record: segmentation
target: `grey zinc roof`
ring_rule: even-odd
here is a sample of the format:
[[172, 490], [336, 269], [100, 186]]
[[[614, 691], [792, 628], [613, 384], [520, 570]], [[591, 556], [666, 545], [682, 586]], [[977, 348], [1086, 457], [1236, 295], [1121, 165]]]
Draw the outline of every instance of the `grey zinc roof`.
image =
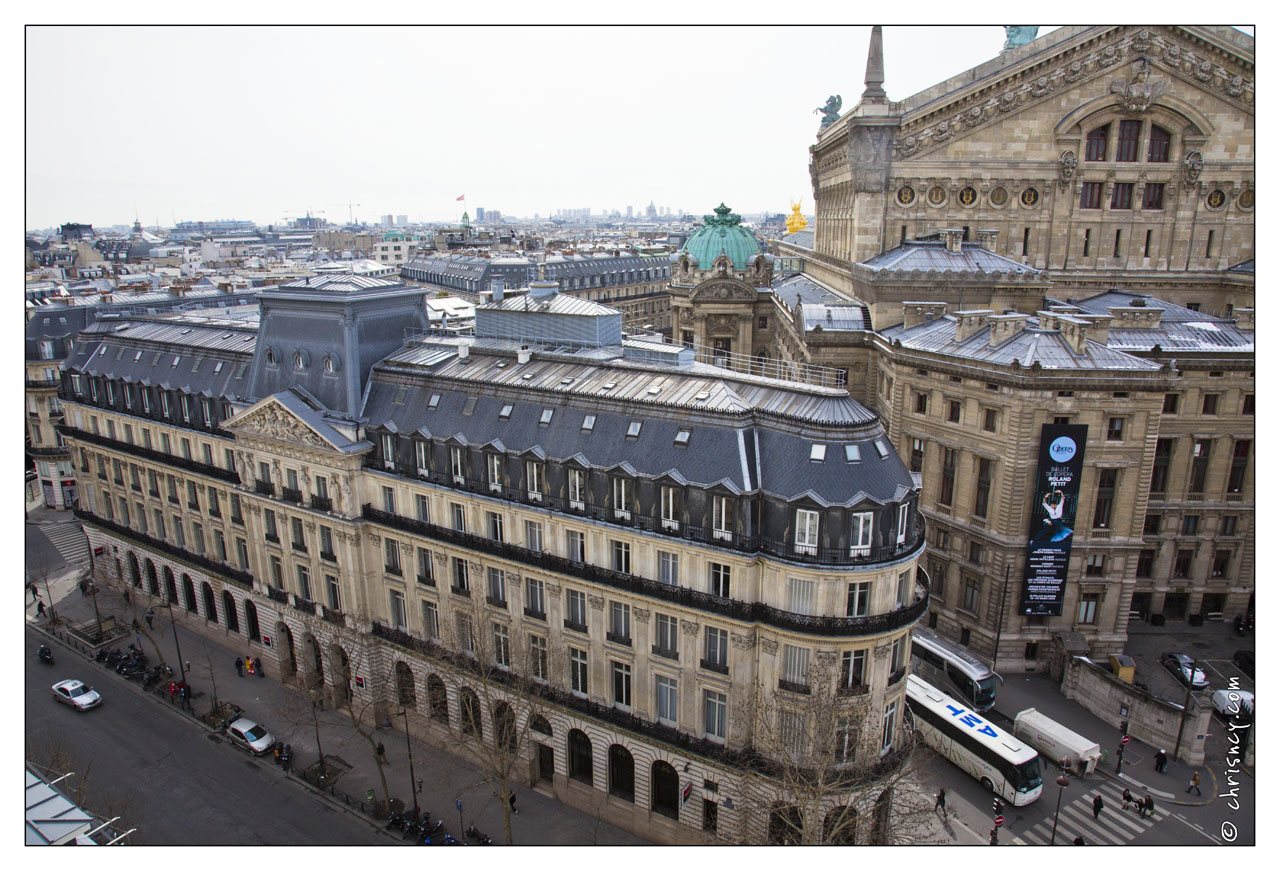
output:
[[940, 271], [994, 273], [1038, 274], [1040, 271], [986, 249], [975, 243], [963, 243], [960, 252], [949, 251], [944, 242], [911, 240], [857, 264], [868, 269], [882, 271]]
[[1161, 315], [1160, 324], [1153, 328], [1125, 328], [1113, 319], [1109, 330], [1108, 348], [1129, 351], [1148, 351], [1158, 344], [1164, 352], [1230, 351], [1246, 353], [1254, 353], [1254, 330], [1240, 330], [1233, 320], [1215, 317], [1157, 298], [1118, 291], [1110, 291], [1087, 299], [1064, 303], [1087, 313], [1108, 315], [1109, 309], [1130, 307], [1135, 300], [1142, 300], [1144, 309], [1160, 309]]
[[607, 306], [585, 299], [561, 293], [557, 293], [541, 298], [532, 298], [528, 294], [522, 293], [517, 295], [505, 296], [501, 302], [482, 305], [478, 309], [489, 311], [534, 311], [560, 314], [590, 316], [601, 315], [616, 315], [621, 314], [618, 309]]
[[246, 374], [256, 340], [256, 332], [149, 323], [112, 324], [101, 322], [79, 334], [74, 354], [66, 361], [68, 370], [198, 395], [228, 398], [244, 394], [248, 384]]
[[889, 341], [900, 340], [904, 348], [926, 351], [963, 358], [970, 361], [1007, 365], [1016, 362], [1025, 369], [1038, 362], [1043, 369], [1087, 371], [1105, 370], [1158, 371], [1161, 364], [1140, 358], [1092, 340], [1086, 340], [1084, 354], [1077, 354], [1058, 330], [1040, 330], [1038, 318], [1029, 318], [1026, 327], [994, 348], [989, 345], [990, 326], [982, 327], [963, 342], [956, 342], [956, 319], [949, 315], [905, 330], [901, 324], [879, 331]]
[[806, 303], [847, 302], [848, 299], [830, 288], [806, 275], [797, 274], [788, 277], [775, 280], [771, 287], [776, 296], [789, 308], [798, 301]]
[[864, 331], [872, 329], [865, 307], [851, 302], [838, 305], [804, 304], [802, 308], [803, 326], [807, 332], [819, 327], [824, 330], [849, 331]]
[[779, 238], [780, 241], [806, 249], [812, 250], [814, 245], [814, 231], [811, 229], [805, 229], [794, 233], [786, 234]]
[[1251, 258], [1229, 267], [1226, 272], [1254, 275], [1255, 270], [1254, 265], [1254, 259]]

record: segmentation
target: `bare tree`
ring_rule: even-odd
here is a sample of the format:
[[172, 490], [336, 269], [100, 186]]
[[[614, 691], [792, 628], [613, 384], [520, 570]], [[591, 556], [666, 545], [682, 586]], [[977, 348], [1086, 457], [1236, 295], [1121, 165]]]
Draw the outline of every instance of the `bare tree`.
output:
[[920, 843], [929, 823], [932, 803], [914, 784], [920, 759], [905, 710], [899, 710], [890, 751], [882, 754], [884, 732], [883, 719], [869, 708], [870, 695], [841, 692], [833, 668], [811, 668], [806, 685], [784, 689], [763, 687], [758, 681], [733, 713], [738, 733], [750, 736], [751, 744], [743, 789], [744, 818], [756, 821], [742, 836], [748, 843], [817, 844], [835, 845]]

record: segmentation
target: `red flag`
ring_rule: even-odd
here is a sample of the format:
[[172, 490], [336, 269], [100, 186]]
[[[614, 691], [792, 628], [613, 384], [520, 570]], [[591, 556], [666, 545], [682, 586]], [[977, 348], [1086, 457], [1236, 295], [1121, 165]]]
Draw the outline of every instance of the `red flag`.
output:
[[465, 201], [465, 195], [464, 195], [457, 197], [457, 201], [462, 202], [460, 201]]

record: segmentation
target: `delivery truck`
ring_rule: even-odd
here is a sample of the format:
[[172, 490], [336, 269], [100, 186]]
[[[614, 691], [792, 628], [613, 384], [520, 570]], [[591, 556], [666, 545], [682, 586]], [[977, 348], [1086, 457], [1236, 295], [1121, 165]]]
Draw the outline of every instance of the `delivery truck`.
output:
[[1035, 748], [1048, 760], [1058, 763], [1065, 759], [1069, 768], [1078, 775], [1092, 774], [1102, 755], [1098, 743], [1080, 735], [1037, 711], [1033, 707], [1018, 713], [1014, 720], [1013, 734], [1017, 738]]

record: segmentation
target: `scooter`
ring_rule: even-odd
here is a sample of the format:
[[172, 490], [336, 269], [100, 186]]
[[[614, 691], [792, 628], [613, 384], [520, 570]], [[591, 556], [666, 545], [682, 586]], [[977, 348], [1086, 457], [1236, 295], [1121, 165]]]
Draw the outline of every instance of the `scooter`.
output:
[[37, 651], [37, 659], [44, 664], [53, 665], [54, 661], [52, 653], [48, 646], [42, 644]]
[[1241, 615], [1237, 615], [1234, 619], [1234, 628], [1237, 636], [1245, 636], [1245, 618]]
[[466, 838], [482, 845], [491, 845], [492, 841], [490, 837], [480, 831], [472, 824], [466, 829], [465, 834]]

